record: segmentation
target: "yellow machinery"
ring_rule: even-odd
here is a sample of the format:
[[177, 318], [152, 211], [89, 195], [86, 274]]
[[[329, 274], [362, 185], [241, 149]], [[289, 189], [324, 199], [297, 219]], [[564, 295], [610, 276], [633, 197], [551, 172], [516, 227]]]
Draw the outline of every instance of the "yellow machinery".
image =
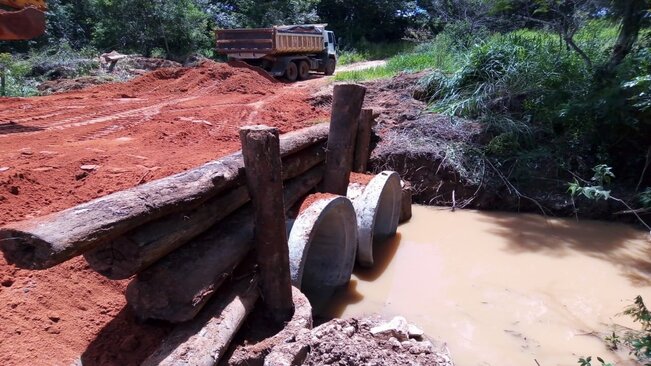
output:
[[44, 11], [48, 9], [45, 0], [0, 0], [0, 40], [25, 40], [37, 37], [43, 34], [45, 30], [45, 15]]

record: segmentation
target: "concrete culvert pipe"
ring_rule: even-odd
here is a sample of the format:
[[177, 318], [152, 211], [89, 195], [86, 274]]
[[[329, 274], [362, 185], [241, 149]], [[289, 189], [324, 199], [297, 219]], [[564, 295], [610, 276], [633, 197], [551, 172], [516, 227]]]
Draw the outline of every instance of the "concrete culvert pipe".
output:
[[370, 180], [366, 185], [358, 183], [350, 183], [348, 190], [348, 196], [353, 202], [357, 216], [358, 228], [358, 238], [357, 261], [362, 267], [370, 267], [374, 265], [373, 252], [373, 243], [396, 234], [400, 216], [402, 193], [400, 175], [394, 172], [384, 171]]
[[288, 239], [291, 275], [293, 285], [300, 289], [315, 306], [324, 301], [338, 288], [347, 285], [350, 279], [354, 265], [357, 245], [357, 226], [355, 210], [349, 198], [338, 196], [327, 196], [318, 199], [301, 212], [294, 222]]

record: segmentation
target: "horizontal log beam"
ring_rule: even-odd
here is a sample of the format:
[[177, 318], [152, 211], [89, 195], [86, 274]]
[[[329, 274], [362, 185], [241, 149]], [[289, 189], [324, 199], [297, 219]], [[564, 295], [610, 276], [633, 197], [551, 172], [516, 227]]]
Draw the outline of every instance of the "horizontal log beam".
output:
[[257, 281], [255, 277], [249, 276], [236, 282], [207, 305], [198, 317], [191, 321], [178, 326], [164, 341], [160, 347], [142, 363], [142, 366], [213, 366], [224, 356], [232, 340], [244, 322], [248, 314], [252, 311], [259, 296]]
[[[194, 209], [209, 199], [218, 195], [226, 190], [242, 185], [244, 181], [244, 167], [242, 155], [238, 152], [191, 170], [108, 195], [63, 211], [30, 220], [12, 224], [0, 229], [0, 247], [7, 261], [21, 268], [34, 269], [44, 269], [57, 265], [109, 241], [114, 240], [137, 227], [170, 214]], [[327, 140], [328, 124], [321, 124], [286, 134], [281, 137], [280, 148], [282, 156], [290, 155], [317, 143]]]
[[[172, 322], [183, 322], [194, 318], [222, 283], [253, 247], [254, 223], [252, 207], [247, 205], [196, 238], [140, 273], [136, 277], [129, 285], [126, 293], [127, 301], [139, 318], [164, 320]], [[301, 176], [287, 183], [284, 190], [285, 207], [290, 207], [316, 187], [323, 177], [324, 166], [318, 166]]]
[[[83, 255], [92, 268], [110, 279], [118, 280], [128, 278], [136, 274], [194, 238], [244, 205], [250, 200], [247, 188], [242, 186], [222, 195], [209, 200], [195, 210], [176, 213], [146, 224], [108, 243], [91, 250]], [[325, 143], [317, 143], [308, 148], [283, 158], [282, 171], [283, 180], [288, 180], [299, 176], [325, 160]]]

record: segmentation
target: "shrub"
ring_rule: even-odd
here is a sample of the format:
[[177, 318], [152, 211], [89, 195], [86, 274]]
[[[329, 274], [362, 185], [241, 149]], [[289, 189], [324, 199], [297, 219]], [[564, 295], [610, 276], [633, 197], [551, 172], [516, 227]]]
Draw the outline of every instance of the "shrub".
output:
[[[521, 30], [505, 34], [496, 34], [471, 46], [466, 56], [454, 72], [435, 71], [422, 81], [431, 103], [431, 111], [475, 119], [483, 123], [489, 144], [487, 152], [491, 154], [516, 156], [543, 145], [552, 146], [551, 152], [566, 168], [586, 171], [598, 162], [605, 162], [620, 171], [637, 172], [643, 164], [648, 145], [644, 137], [651, 134], [649, 99], [648, 92], [651, 81], [648, 77], [650, 59], [648, 48], [640, 45], [617, 70], [614, 80], [604, 80], [574, 51], [560, 44], [557, 35], [542, 31]], [[589, 23], [574, 39], [595, 65], [604, 64], [617, 33], [617, 28], [603, 21]], [[509, 152], [504, 142], [506, 136], [515, 143], [507, 145], [513, 149]]]
[[36, 95], [37, 91], [33, 82], [29, 82], [27, 76], [31, 70], [31, 65], [29, 62], [23, 61], [7, 53], [0, 53], [0, 77], [4, 75], [5, 81], [5, 90], [0, 90], [0, 95], [22, 97]]

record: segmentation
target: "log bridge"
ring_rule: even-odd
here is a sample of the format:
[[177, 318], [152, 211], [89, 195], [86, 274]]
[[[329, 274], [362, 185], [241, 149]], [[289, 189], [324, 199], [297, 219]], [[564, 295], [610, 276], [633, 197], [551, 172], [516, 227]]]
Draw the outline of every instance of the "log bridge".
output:
[[[50, 268], [82, 254], [92, 269], [112, 280], [132, 279], [126, 291], [127, 302], [139, 318], [160, 320], [180, 324], [144, 365], [214, 365], [218, 363], [236, 364], [223, 359], [235, 334], [255, 306], [261, 306], [269, 320], [281, 324], [301, 323], [301, 327], [311, 327], [311, 301], [323, 302], [335, 290], [349, 283], [354, 265], [373, 266], [373, 245], [381, 239], [395, 234], [399, 223], [410, 218], [411, 194], [396, 172], [383, 172], [360, 182], [350, 182], [351, 172], [365, 173], [370, 153], [373, 110], [362, 109], [366, 88], [353, 84], [341, 84], [334, 87], [331, 122], [279, 135], [277, 129], [265, 126], [251, 126], [241, 129], [242, 150], [191, 170], [108, 195], [63, 211], [0, 228], [0, 249], [9, 263], [21, 268], [36, 270]], [[291, 364], [299, 364], [306, 354], [287, 347], [275, 349], [272, 341], [257, 360], [249, 360], [246, 364], [274, 364], [276, 359], [291, 359]]]

